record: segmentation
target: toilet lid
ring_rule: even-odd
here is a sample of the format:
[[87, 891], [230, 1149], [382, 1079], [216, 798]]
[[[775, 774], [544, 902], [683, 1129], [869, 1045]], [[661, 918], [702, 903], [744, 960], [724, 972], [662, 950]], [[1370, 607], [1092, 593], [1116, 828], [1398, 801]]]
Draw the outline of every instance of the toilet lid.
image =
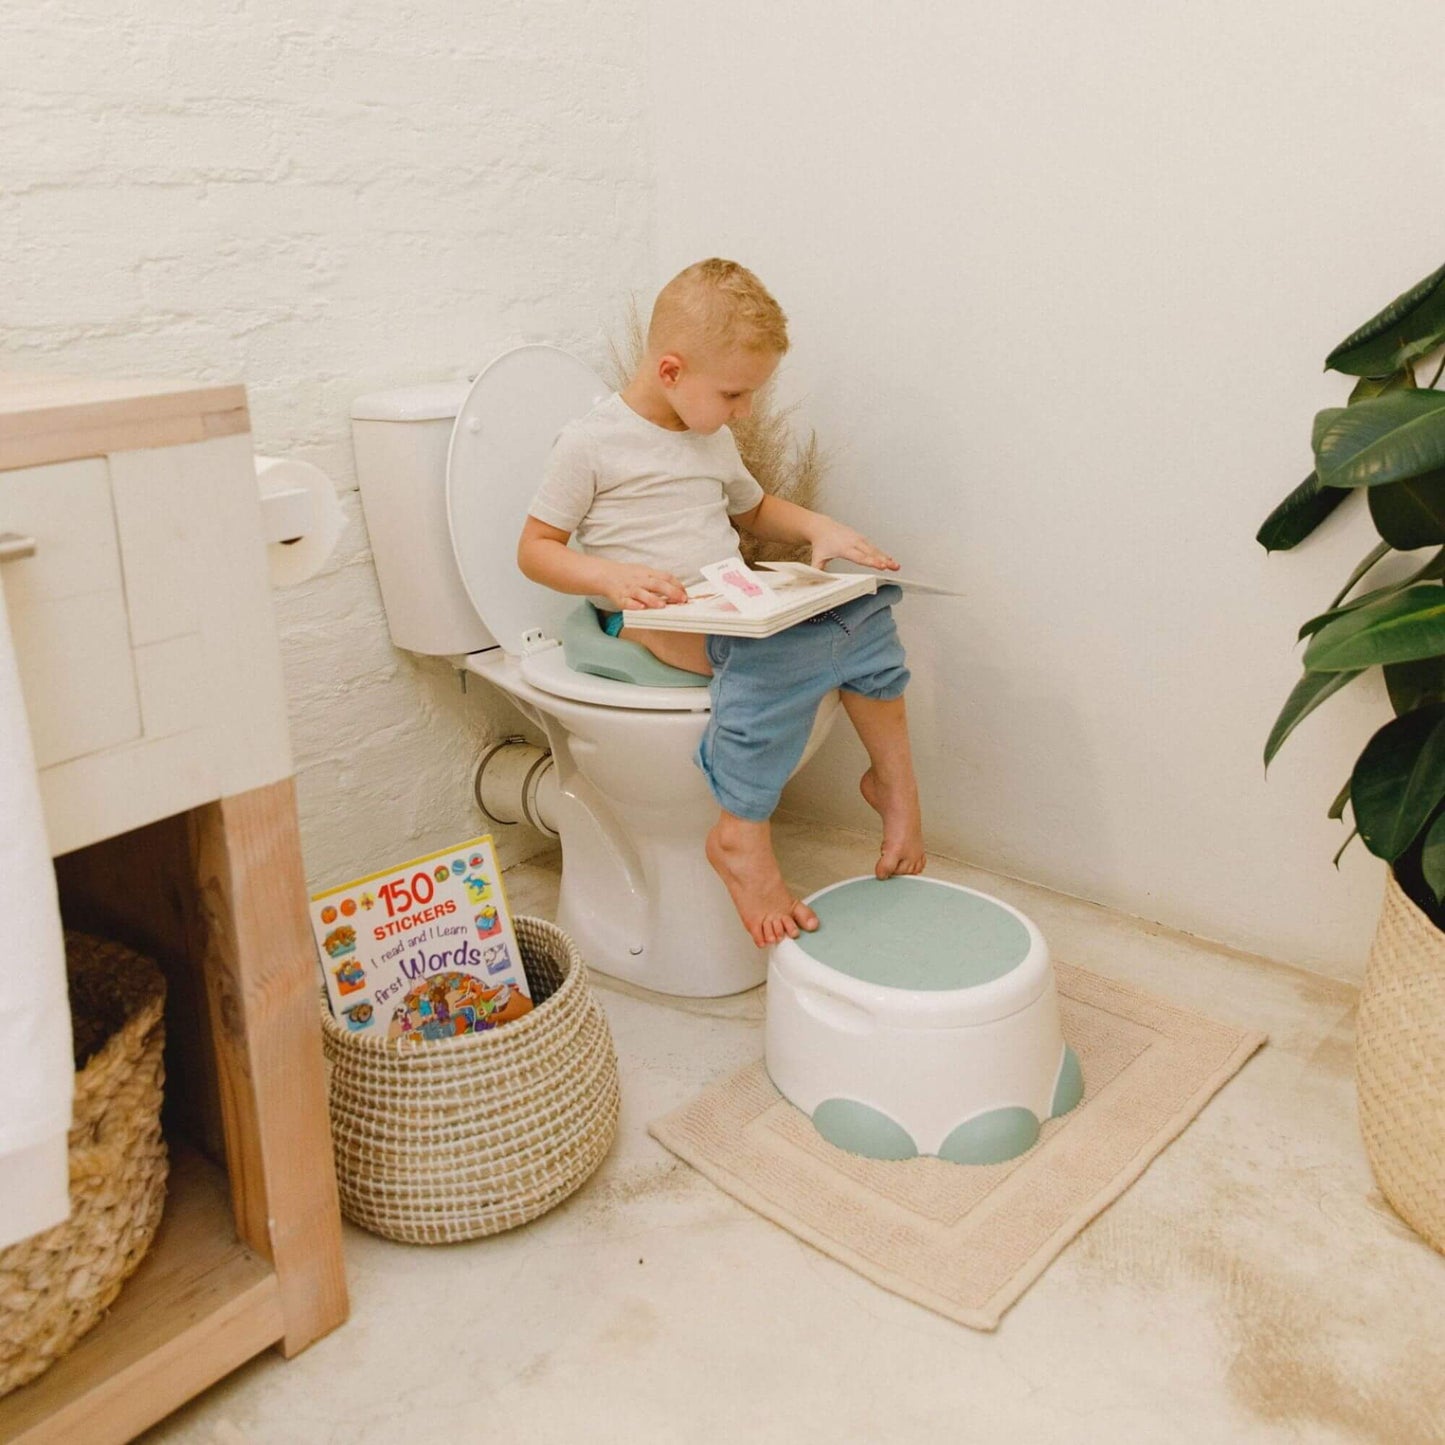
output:
[[528, 508], [540, 484], [547, 456], [560, 430], [612, 392], [589, 366], [557, 347], [539, 344], [518, 347], [499, 356], [477, 376], [458, 413], [451, 437], [447, 476], [447, 509], [453, 548], [466, 594], [489, 631], [509, 654], [524, 654], [524, 636], [535, 631], [554, 638], [578, 599], [529, 581], [516, 566], [516, 548]]

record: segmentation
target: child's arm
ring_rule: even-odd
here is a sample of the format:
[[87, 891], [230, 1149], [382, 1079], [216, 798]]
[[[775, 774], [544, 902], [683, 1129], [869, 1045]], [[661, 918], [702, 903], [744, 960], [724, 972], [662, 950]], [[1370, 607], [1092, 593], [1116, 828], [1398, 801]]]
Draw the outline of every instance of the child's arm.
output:
[[769, 494], [753, 510], [731, 517], [733, 522], [761, 540], [788, 543], [808, 543], [812, 550], [811, 561], [813, 566], [820, 567], [832, 557], [841, 557], [882, 570], [899, 570], [900, 564], [853, 529], [829, 517]]
[[519, 569], [531, 580], [566, 594], [605, 596], [620, 611], [626, 608], [658, 607], [687, 600], [685, 589], [676, 577], [642, 565], [618, 563], [576, 551], [566, 546], [571, 534], [529, 515], [526, 520], [516, 553]]

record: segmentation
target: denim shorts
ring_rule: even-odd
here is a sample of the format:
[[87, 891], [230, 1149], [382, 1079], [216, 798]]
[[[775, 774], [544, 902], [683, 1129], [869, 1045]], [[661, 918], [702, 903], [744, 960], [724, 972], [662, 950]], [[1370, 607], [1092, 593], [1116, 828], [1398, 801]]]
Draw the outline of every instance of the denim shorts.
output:
[[710, 684], [711, 714], [695, 758], [720, 806], [738, 818], [765, 821], [775, 811], [783, 786], [797, 766], [810, 735], [819, 703], [830, 692], [840, 689], [878, 700], [891, 700], [903, 694], [910, 676], [891, 610], [902, 590], [884, 583], [875, 594], [861, 597], [767, 638], [708, 636], [705, 649], [714, 671]]

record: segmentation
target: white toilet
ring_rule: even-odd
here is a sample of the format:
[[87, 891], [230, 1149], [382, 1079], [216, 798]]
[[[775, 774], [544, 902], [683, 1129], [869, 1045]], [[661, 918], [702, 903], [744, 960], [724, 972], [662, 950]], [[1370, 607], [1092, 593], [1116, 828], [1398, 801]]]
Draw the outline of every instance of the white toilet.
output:
[[[764, 982], [767, 961], [742, 928], [725, 889], [705, 859], [704, 840], [719, 810], [693, 758], [706, 724], [709, 696], [706, 686], [648, 686], [572, 670], [559, 640], [583, 599], [561, 595], [524, 579], [515, 562], [517, 541], [551, 446], [561, 428], [611, 392], [589, 366], [555, 347], [529, 344], [504, 353], [471, 383], [444, 383], [373, 393], [352, 403], [353, 436], [361, 495], [391, 637], [398, 648], [457, 658], [459, 666], [501, 688], [545, 733], [554, 758], [558, 792], [553, 811], [564, 857], [558, 923], [576, 940], [590, 968], [671, 995], [713, 997], [744, 991]], [[817, 751], [840, 705], [834, 693], [821, 704], [802, 762]]]

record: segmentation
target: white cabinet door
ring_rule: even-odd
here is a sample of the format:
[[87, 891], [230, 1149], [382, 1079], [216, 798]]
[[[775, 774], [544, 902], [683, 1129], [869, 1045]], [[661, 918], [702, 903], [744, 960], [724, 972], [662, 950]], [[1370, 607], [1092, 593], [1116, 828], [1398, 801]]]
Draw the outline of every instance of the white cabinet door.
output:
[[107, 461], [99, 458], [0, 472], [0, 531], [34, 539], [34, 555], [0, 563], [0, 582], [4, 589], [37, 764], [41, 769], [139, 738], [142, 725]]

